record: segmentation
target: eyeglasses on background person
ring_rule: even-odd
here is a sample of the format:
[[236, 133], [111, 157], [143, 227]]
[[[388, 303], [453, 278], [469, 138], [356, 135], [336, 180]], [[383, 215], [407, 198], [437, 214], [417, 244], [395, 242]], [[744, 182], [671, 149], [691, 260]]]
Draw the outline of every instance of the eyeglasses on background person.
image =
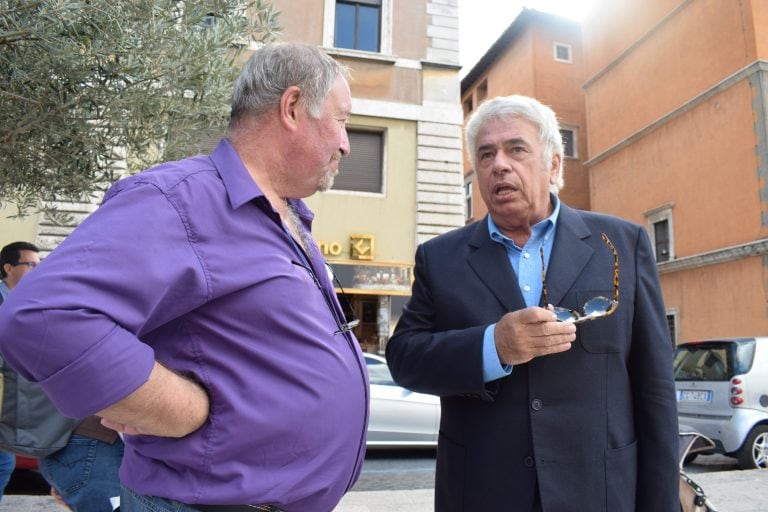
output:
[[[612, 252], [614, 256], [614, 290], [613, 299], [602, 296], [598, 296], [591, 299], [586, 302], [583, 307], [583, 315], [581, 312], [559, 307], [554, 307], [553, 311], [560, 322], [565, 322], [577, 324], [592, 320], [609, 316], [618, 308], [619, 302], [619, 267], [617, 251], [605, 233], [601, 233], [601, 238]], [[549, 305], [546, 281], [546, 271], [543, 245], [540, 249], [540, 254], [542, 262], [542, 294], [545, 305]]]
[[31, 261], [26, 261], [28, 262], [23, 262], [11, 263], [11, 266], [26, 266], [30, 269], [31, 269], [35, 268], [38, 264], [37, 262]]

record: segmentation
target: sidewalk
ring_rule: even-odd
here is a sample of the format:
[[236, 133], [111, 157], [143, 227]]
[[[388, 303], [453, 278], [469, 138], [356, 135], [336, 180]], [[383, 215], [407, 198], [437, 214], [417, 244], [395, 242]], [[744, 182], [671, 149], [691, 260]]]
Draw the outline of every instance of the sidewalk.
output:
[[[747, 471], [732, 470], [689, 475], [700, 486], [719, 512], [768, 512], [768, 470], [751, 470]], [[345, 496], [334, 512], [433, 512], [433, 490], [429, 490], [352, 492]]]
[[[704, 490], [719, 512], [766, 512], [768, 508], [768, 470], [757, 470], [743, 471], [733, 470], [698, 474], [691, 476]], [[334, 512], [433, 512], [433, 490], [424, 490], [350, 492], [342, 501]], [[18, 496], [11, 495], [3, 497], [0, 512], [64, 512], [63, 508], [57, 505], [52, 498], [43, 496]]]

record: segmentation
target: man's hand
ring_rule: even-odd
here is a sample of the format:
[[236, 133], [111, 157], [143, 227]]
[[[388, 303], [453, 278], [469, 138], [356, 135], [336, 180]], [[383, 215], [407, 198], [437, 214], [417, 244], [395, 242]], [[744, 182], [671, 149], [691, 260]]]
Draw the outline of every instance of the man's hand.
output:
[[210, 405], [208, 395], [199, 384], [156, 363], [147, 381], [135, 391], [122, 400], [96, 414], [101, 417], [104, 426], [128, 435], [137, 435], [141, 434], [168, 437], [182, 437], [199, 429], [208, 418]]
[[538, 307], [532, 307], [505, 314], [496, 324], [494, 340], [498, 354], [502, 364], [515, 365], [525, 363], [536, 357], [562, 352], [571, 348], [571, 344], [575, 340], [576, 326], [571, 323], [558, 322], [554, 313], [546, 309]]

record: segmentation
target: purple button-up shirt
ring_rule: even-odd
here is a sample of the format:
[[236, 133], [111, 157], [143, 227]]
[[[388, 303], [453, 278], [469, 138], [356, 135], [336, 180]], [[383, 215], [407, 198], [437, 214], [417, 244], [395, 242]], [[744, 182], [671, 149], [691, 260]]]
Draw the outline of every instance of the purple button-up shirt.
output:
[[[197, 431], [181, 439], [127, 435], [121, 482], [139, 493], [171, 498], [188, 503], [225, 504], [269, 503], [296, 512], [330, 511], [358, 478], [364, 452], [368, 405], [367, 373], [359, 346], [351, 333], [334, 334], [344, 320], [322, 257], [315, 245], [308, 255], [315, 272], [309, 272], [274, 212], [228, 141], [223, 140], [211, 155], [167, 163], [118, 182], [109, 190], [101, 207], [86, 219], [34, 272], [28, 273], [0, 310], [0, 352], [23, 376], [40, 382], [63, 413], [75, 417], [86, 417], [124, 398], [145, 382], [156, 360], [177, 371], [193, 375], [207, 390], [211, 403], [210, 419]], [[293, 201], [306, 230], [310, 231], [312, 214], [302, 201]]]

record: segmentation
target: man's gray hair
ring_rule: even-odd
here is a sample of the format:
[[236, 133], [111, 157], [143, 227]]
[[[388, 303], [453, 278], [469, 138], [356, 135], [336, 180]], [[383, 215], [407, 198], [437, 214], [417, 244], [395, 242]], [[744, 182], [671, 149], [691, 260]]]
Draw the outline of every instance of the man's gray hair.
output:
[[311, 116], [316, 118], [320, 115], [323, 103], [338, 76], [348, 78], [348, 70], [316, 46], [300, 43], [270, 43], [256, 50], [246, 63], [238, 78], [235, 82], [229, 128], [233, 129], [239, 121], [248, 116], [258, 117], [278, 105], [283, 94], [289, 87], [296, 86], [301, 90], [300, 100]]
[[561, 133], [557, 117], [551, 108], [530, 97], [519, 95], [513, 95], [493, 98], [482, 103], [474, 112], [467, 123], [465, 130], [468, 155], [473, 168], [477, 168], [477, 136], [483, 125], [492, 120], [500, 118], [519, 118], [533, 123], [539, 130], [539, 140], [543, 148], [543, 156], [545, 165], [549, 165], [553, 155], [559, 155], [560, 159], [557, 180], [551, 187], [552, 192], [557, 192], [564, 186], [563, 171], [563, 159], [564, 153]]

